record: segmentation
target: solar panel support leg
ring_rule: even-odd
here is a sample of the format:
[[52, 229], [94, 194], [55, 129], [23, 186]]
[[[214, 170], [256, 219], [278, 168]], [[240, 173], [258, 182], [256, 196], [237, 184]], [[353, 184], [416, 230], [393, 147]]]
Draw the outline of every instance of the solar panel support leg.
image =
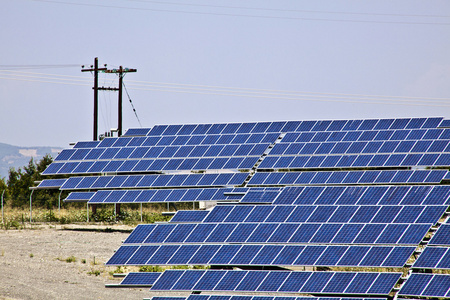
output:
[[144, 204], [140, 203], [140, 210], [141, 224], [143, 221], [143, 205]]
[[89, 223], [89, 204], [87, 203], [86, 202], [87, 206], [87, 223]]
[[61, 215], [61, 195], [62, 191], [60, 191], [58, 198], [58, 212], [60, 218]]

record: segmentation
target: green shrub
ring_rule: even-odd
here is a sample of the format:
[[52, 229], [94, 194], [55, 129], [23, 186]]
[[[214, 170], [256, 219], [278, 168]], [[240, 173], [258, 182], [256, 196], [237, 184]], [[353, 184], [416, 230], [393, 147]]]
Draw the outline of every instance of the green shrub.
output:
[[76, 257], [72, 256], [71, 256], [65, 259], [67, 260], [64, 260], [68, 263], [76, 262]]
[[142, 266], [139, 268], [139, 272], [162, 272], [165, 270], [159, 266]]

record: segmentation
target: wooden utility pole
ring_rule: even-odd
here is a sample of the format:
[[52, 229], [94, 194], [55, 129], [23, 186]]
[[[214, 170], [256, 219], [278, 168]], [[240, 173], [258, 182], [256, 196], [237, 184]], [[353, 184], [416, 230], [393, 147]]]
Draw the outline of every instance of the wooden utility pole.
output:
[[124, 68], [120, 65], [119, 69], [106, 70], [103, 72], [108, 73], [115, 73], [119, 75], [119, 88], [114, 90], [118, 90], [118, 136], [121, 136], [122, 134], [123, 129], [122, 124], [122, 96], [123, 82], [123, 78], [126, 73], [135, 72], [138, 70], [134, 69]]
[[98, 84], [98, 72], [101, 71], [107, 71], [106, 64], [104, 68], [98, 68], [98, 57], [95, 57], [94, 61], [94, 65], [90, 65], [90, 69], [84, 69], [84, 65], [82, 68], [81, 72], [94, 72], [94, 88], [93, 86], [94, 94], [94, 111], [93, 115], [94, 119], [93, 123], [93, 140], [96, 141], [98, 140], [98, 89], [99, 91]]

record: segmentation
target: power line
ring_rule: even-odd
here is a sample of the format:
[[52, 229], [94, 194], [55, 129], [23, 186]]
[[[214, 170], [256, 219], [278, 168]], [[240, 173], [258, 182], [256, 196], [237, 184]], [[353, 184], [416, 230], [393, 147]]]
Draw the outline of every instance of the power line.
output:
[[[329, 96], [339, 96], [363, 98], [375, 98], [386, 99], [386, 101], [390, 101], [394, 99], [405, 100], [418, 100], [423, 103], [424, 97], [403, 96], [371, 95], [365, 94], [335, 93], [316, 92], [304, 91], [281, 90], [269, 89], [261, 89], [237, 87], [232, 87], [212, 85], [204, 85], [181, 83], [151, 82], [146, 81], [128, 80], [130, 86], [139, 87], [144, 87], [172, 89], [181, 89], [181, 88], [189, 90], [191, 89], [209, 91], [233, 92], [256, 93], [265, 93], [273, 95], [297, 95], [299, 94]], [[31, 78], [41, 78], [66, 81], [73, 77], [76, 82], [91, 82], [84, 77], [78, 76], [30, 72], [16, 71], [5, 71], [12, 76], [16, 73], [21, 74], [27, 74]], [[445, 98], [427, 97], [426, 100], [434, 100], [448, 103], [450, 98]], [[20, 77], [25, 75], [16, 75]], [[59, 79], [58, 77], [63, 77], [63, 79]], [[37, 76], [30, 76], [32, 75], [39, 75]]]
[[42, 69], [61, 68], [68, 68], [79, 67], [79, 64], [60, 64], [56, 65], [0, 65], [0, 70], [5, 70], [32, 69]]
[[[147, 87], [170, 88], [179, 89], [183, 88], [188, 89], [193, 89], [211, 91], [223, 91], [251, 93], [265, 93], [275, 95], [275, 94], [290, 95], [295, 95], [302, 94], [313, 95], [336, 96], [356, 97], [360, 98], [362, 97], [379, 98], [386, 98], [387, 100], [398, 99], [412, 99], [410, 100], [418, 99], [423, 100], [423, 97], [399, 96], [372, 95], [358, 94], [334, 93], [311, 92], [303, 91], [276, 90], [270, 89], [259, 89], [249, 88], [229, 87], [220, 86], [200, 85], [186, 84], [170, 83], [153, 82], [136, 81], [128, 81], [131, 83], [135, 82], [140, 84], [131, 84], [132, 86], [141, 87], [139, 86]], [[431, 98], [431, 97], [427, 100], [436, 100], [448, 102], [450, 98]]]
[[367, 23], [390, 24], [422, 25], [443, 25], [448, 26], [450, 23], [423, 22], [401, 21], [382, 21], [360, 20], [339, 19], [319, 18], [295, 17], [280, 16], [258, 15], [243, 14], [221, 13], [192, 11], [174, 10], [166, 9], [146, 8], [119, 6], [96, 4], [57, 1], [55, 0], [28, 0], [30, 1], [50, 3], [58, 4], [93, 7], [106, 8], [125, 9], [129, 10], [150, 11], [159, 12], [180, 13], [185, 14], [208, 15], [220, 16], [241, 17], [254, 18], [277, 19], [311, 21], [339, 22], [356, 23]]
[[[241, 97], [273, 99], [307, 101], [337, 102], [348, 103], [371, 104], [382, 104], [403, 105], [426, 106], [449, 107], [448, 103], [450, 98], [446, 98], [395, 96], [377, 95], [338, 93], [313, 92], [264, 89], [216, 86], [157, 82], [133, 81], [129, 80], [129, 86], [134, 90], [151, 91], [175, 93], [216, 95], [218, 96]], [[7, 79], [49, 83], [85, 86], [90, 86], [87, 80], [80, 80], [78, 76], [73, 76], [50, 74], [27, 72], [18, 72], [18, 75], [11, 71], [8, 71], [8, 77], [0, 77], [0, 79]], [[20, 76], [18, 78], [10, 77], [12, 76]]]
[[280, 96], [252, 95], [244, 94], [236, 94], [213, 92], [189, 91], [166, 90], [168, 89], [148, 88], [147, 89], [141, 88], [133, 88], [136, 90], [150, 91], [167, 92], [194, 94], [212, 95], [221, 96], [247, 97], [252, 98], [272, 99], [287, 100], [308, 101], [331, 102], [344, 103], [367, 104], [399, 105], [403, 105], [435, 107], [450, 107], [450, 104], [437, 104], [433, 105], [428, 102], [419, 103], [415, 103], [397, 100], [398, 101], [382, 101], [379, 99], [374, 99], [371, 101], [357, 101], [360, 99], [346, 100], [345, 99], [333, 100], [329, 99], [336, 97], [322, 98], [315, 98], [311, 96], [307, 97], [307, 96], [288, 97]]
[[403, 14], [375, 13], [347, 12], [339, 11], [335, 12], [331, 11], [309, 10], [284, 9], [272, 8], [249, 7], [237, 6], [212, 5], [208, 4], [197, 4], [187, 3], [158, 1], [142, 0], [123, 0], [125, 1], [143, 3], [149, 3], [169, 5], [189, 6], [196, 7], [204, 7], [217, 8], [234, 9], [253, 10], [268, 11], [287, 12], [310, 13], [335, 14], [352, 15], [378, 16], [383, 16], [416, 17], [426, 17], [445, 18], [449, 18], [450, 16], [444, 15], [431, 15], [409, 14]]

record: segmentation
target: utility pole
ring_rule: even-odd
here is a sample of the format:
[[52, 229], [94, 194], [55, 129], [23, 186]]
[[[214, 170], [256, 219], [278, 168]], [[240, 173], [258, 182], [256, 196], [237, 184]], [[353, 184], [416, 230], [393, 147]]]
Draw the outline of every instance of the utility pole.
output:
[[137, 72], [137, 69], [134, 69], [124, 68], [120, 65], [119, 69], [106, 70], [103, 72], [108, 73], [114, 73], [119, 75], [119, 85], [118, 89], [114, 89], [114, 90], [118, 90], [118, 136], [121, 136], [123, 127], [122, 126], [122, 96], [123, 82], [123, 78], [126, 73], [135, 72]]
[[98, 68], [98, 57], [95, 57], [94, 61], [94, 65], [90, 65], [90, 69], [84, 69], [83, 65], [82, 68], [81, 72], [94, 72], [94, 88], [93, 86], [94, 94], [94, 110], [93, 117], [94, 115], [93, 134], [93, 140], [96, 141], [98, 140], [98, 89], [99, 91], [98, 84], [98, 72], [101, 71], [105, 71], [107, 70], [106, 65], [105, 63], [104, 68]]
[[[122, 122], [122, 98], [123, 78], [126, 73], [137, 72], [137, 69], [124, 68], [121, 66], [117, 69], [112, 69], [108, 70], [106, 67], [106, 63], [103, 68], [98, 68], [98, 58], [96, 57], [94, 61], [94, 65], [90, 65], [91, 69], [85, 69], [83, 65], [81, 72], [94, 72], [94, 88], [93, 86], [94, 94], [94, 127], [93, 140], [97, 142], [98, 136], [98, 91], [101, 90], [114, 91], [118, 91], [118, 136], [121, 136], [123, 131]], [[119, 75], [119, 88], [111, 87], [98, 87], [98, 72], [100, 71], [106, 73], [111, 73]]]

